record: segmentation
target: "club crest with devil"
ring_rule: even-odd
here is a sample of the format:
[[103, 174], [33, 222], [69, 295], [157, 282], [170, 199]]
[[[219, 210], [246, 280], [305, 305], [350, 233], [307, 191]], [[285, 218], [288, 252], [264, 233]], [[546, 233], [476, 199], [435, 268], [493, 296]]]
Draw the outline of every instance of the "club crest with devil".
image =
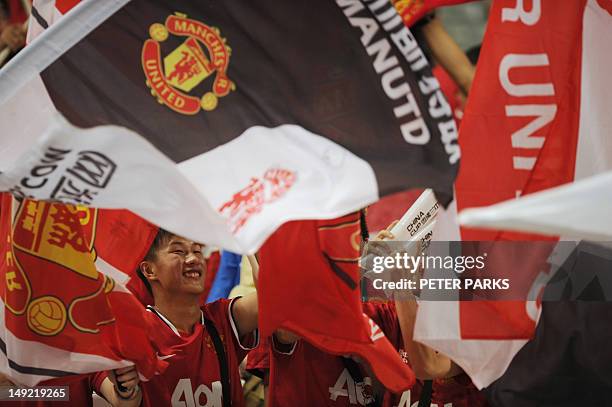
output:
[[[226, 39], [221, 37], [219, 29], [189, 18], [184, 14], [177, 13], [168, 16], [164, 24], [154, 22], [149, 29], [150, 39], [145, 41], [142, 50], [142, 65], [147, 85], [158, 102], [179, 113], [187, 115], [196, 115], [200, 110], [211, 111], [217, 107], [220, 98], [227, 95], [237, 87], [226, 74], [230, 61], [231, 49], [226, 43]], [[170, 34], [184, 38], [183, 43], [163, 57], [161, 44], [169, 38]], [[211, 76], [214, 76], [212, 88], [200, 95], [193, 92], [195, 88]]]

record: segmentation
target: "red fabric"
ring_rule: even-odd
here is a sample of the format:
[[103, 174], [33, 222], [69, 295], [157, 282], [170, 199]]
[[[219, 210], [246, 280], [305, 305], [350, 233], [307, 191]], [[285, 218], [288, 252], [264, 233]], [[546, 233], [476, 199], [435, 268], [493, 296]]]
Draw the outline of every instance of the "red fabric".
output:
[[77, 5], [81, 0], [56, 0], [55, 2], [55, 6], [58, 11], [62, 14], [63, 14], [67, 13], [70, 9]]
[[28, 19], [28, 15], [24, 9], [21, 0], [8, 0], [9, 14], [9, 23], [15, 23], [19, 24], [24, 23]]
[[98, 209], [96, 250], [97, 254], [110, 264], [122, 272], [132, 275], [148, 251], [151, 244], [157, 234], [158, 228], [128, 210]]
[[102, 384], [104, 381], [108, 376], [108, 371], [101, 371], [93, 374], [92, 384], [93, 388], [96, 392], [97, 393], [101, 395], [102, 394], [101, 390]]
[[[3, 192], [0, 219], [0, 296], [5, 306], [5, 328], [21, 340], [33, 342], [68, 351], [91, 355], [91, 371], [100, 370], [98, 357], [103, 357], [108, 365], [114, 361], [129, 360], [134, 361], [143, 375], [149, 377], [162, 369], [166, 363], [158, 360], [148, 341], [148, 330], [142, 319], [144, 309], [133, 296], [117, 286], [113, 279], [98, 272], [94, 263], [97, 255], [98, 233], [98, 210], [54, 203], [25, 200], [15, 209], [15, 220], [11, 218], [12, 196]], [[66, 371], [74, 371], [68, 358], [50, 360], [42, 346], [37, 366]], [[21, 357], [22, 353], [18, 342], [7, 346], [8, 358]], [[26, 376], [21, 382], [38, 381], [38, 376]], [[107, 240], [104, 245], [104, 250], [112, 248]]]
[[446, 70], [444, 70], [439, 64], [432, 69], [432, 72], [440, 84], [440, 88], [449, 104], [458, 128], [459, 128], [463, 114], [464, 107], [465, 103], [461, 93], [461, 90], [456, 82], [451, 77]]
[[474, 385], [469, 377], [464, 372], [460, 375], [446, 379], [438, 379], [434, 380], [432, 390], [432, 407], [484, 407], [489, 406], [483, 394]]
[[[543, 0], [538, 19], [529, 23], [502, 21], [502, 8], [515, 8], [515, 2], [501, 1], [493, 4], [474, 82], [460, 130], [459, 140], [462, 151], [462, 161], [456, 184], [457, 209], [489, 205], [573, 181], [579, 122], [582, 20], [585, 1], [563, 2]], [[504, 303], [464, 302], [460, 304], [462, 338], [491, 338], [490, 327], [497, 326], [505, 328], [494, 333], [497, 338], [529, 338], [534, 331], [536, 315], [532, 311], [529, 315], [525, 301], [514, 301]], [[540, 66], [515, 66], [508, 71], [508, 79], [514, 86], [524, 84], [552, 84], [554, 95], [530, 95], [533, 91], [523, 87], [521, 95], [499, 78], [505, 77], [502, 61], [511, 61], [516, 55], [545, 56], [547, 63], [539, 62]], [[462, 228], [463, 240], [557, 240], [549, 237], [504, 232]], [[539, 271], [531, 266], [516, 270], [512, 280], [534, 282]], [[544, 115], [541, 123], [534, 121], [541, 116], [534, 113], [535, 109], [557, 109], [550, 121]], [[518, 165], [520, 160], [535, 159], [535, 165]], [[517, 132], [527, 128], [527, 138]], [[529, 112], [515, 111], [529, 105]], [[534, 131], [525, 126], [540, 124]], [[545, 258], [549, 253], [540, 253]], [[543, 145], [537, 143], [539, 137]]]
[[[169, 366], [163, 374], [153, 377], [150, 381], [141, 383], [143, 398], [142, 406], [168, 406], [177, 404], [176, 400], [184, 400], [187, 406], [199, 405], [204, 399], [208, 405], [222, 406], [222, 393], [218, 360], [211, 338], [202, 325], [197, 324], [192, 335], [177, 336], [170, 327], [153, 312], [148, 312], [146, 318], [154, 332], [151, 338], [154, 345], [164, 354], [170, 348], [175, 355], [168, 359]], [[231, 327], [229, 312], [231, 300], [222, 299], [203, 306], [204, 316], [213, 322], [224, 344], [229, 370], [229, 379], [231, 386], [232, 406], [244, 406], [238, 366], [247, 353], [240, 345]]]
[[610, 0], [597, 0], [598, 5], [607, 11], [611, 16], [612, 14], [612, 1]]
[[249, 372], [265, 380], [265, 372], [269, 370], [270, 366], [270, 341], [267, 337], [261, 340], [259, 346], [249, 352], [247, 359], [246, 368]]
[[[484, 395], [474, 385], [466, 374], [462, 373], [461, 375], [446, 379], [435, 379], [433, 382], [431, 403], [429, 407], [488, 407], [489, 405]], [[418, 381], [414, 388], [404, 392], [400, 395], [395, 395], [393, 399], [392, 406], [403, 407], [416, 407], [421, 395], [422, 385], [422, 381]]]
[[260, 263], [261, 267], [259, 291], [260, 328], [264, 337], [269, 336], [278, 328], [284, 328], [294, 332], [324, 351], [335, 354], [355, 354], [367, 361], [380, 381], [388, 388], [398, 392], [411, 387], [415, 380], [413, 372], [403, 363], [392, 346], [379, 329], [362, 311], [359, 289], [359, 271], [357, 263], [360, 239], [359, 215], [355, 213], [338, 219], [323, 221], [298, 221], [285, 224], [270, 237], [260, 251]]
[[[475, 77], [461, 127], [459, 140], [462, 151], [462, 161], [456, 184], [456, 190], [458, 209], [490, 205], [502, 201], [515, 198], [518, 191], [523, 195], [573, 181], [578, 131], [582, 18], [583, 1], [564, 2], [562, 7], [554, 0], [543, 0], [541, 18], [535, 25], [528, 25], [501, 21], [502, 8], [513, 6], [514, 2], [497, 2], [492, 6], [490, 19]], [[554, 96], [513, 96], [506, 91], [499, 80], [502, 60], [512, 54], [546, 54], [549, 61], [548, 65], [533, 67], [515, 67], [509, 71], [509, 78], [513, 84], [553, 84]], [[506, 113], [509, 107], [529, 104], [541, 105], [556, 105], [555, 118], [536, 131], [530, 134], [530, 138], [544, 137], [544, 144], [541, 149], [535, 145], [530, 148], [512, 147], [512, 135], [536, 119], [536, 114], [524, 116], [511, 116]], [[462, 233], [463, 240], [493, 240], [498, 237], [498, 231], [469, 229], [463, 228]], [[533, 170], [514, 168], [513, 157], [527, 157], [538, 158]], [[504, 234], [505, 240], [516, 235]]]
[[202, 299], [201, 305], [205, 304], [208, 297], [213, 284], [214, 280], [219, 268], [220, 262], [220, 251], [214, 251], [206, 261], [206, 273], [204, 285], [204, 291], [201, 297]]
[[407, 26], [411, 26], [432, 10], [438, 7], [459, 4], [474, 0], [393, 0], [393, 3]]
[[381, 230], [386, 229], [393, 220], [399, 220], [405, 212], [415, 201], [423, 191], [422, 189], [411, 189], [411, 190], [400, 192], [383, 197], [379, 200], [367, 208], [367, 224], [371, 235]]
[[126, 286], [143, 305], [153, 305], [153, 298], [142, 281], [136, 274], [137, 267], [148, 251], [158, 231], [157, 226], [151, 224], [145, 220], [127, 210], [113, 210], [106, 209], [99, 210], [98, 237], [98, 255], [118, 270], [130, 276]]
[[139, 276], [136, 275], [131, 278], [126, 285], [126, 287], [138, 300], [141, 304], [145, 306], [150, 305], [154, 305], [153, 295], [151, 294], [144, 283]]
[[22, 401], [18, 402], [12, 401], [6, 406], [15, 407], [66, 407], [67, 405], [89, 407], [93, 406], [93, 402], [92, 393], [94, 389], [94, 374], [88, 375], [68, 376], [68, 377], [49, 380], [40, 383], [39, 386], [69, 386], [68, 392], [69, 394], [69, 402], [63, 401]]

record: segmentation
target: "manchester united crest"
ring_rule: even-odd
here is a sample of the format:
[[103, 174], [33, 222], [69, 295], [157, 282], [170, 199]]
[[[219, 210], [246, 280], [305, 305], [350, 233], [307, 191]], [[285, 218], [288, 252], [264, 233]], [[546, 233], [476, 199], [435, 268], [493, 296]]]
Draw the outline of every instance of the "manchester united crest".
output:
[[[142, 51], [142, 65], [146, 78], [147, 85], [158, 101], [176, 112], [188, 115], [197, 114], [200, 110], [211, 111], [217, 107], [220, 98], [235, 90], [235, 85], [227, 76], [231, 50], [217, 28], [189, 18], [184, 14], [176, 13], [166, 19], [165, 24], [157, 23], [152, 24], [149, 29], [150, 39], [145, 41]], [[161, 43], [167, 40], [170, 34], [184, 38], [183, 43], [166, 55], [162, 56]], [[195, 94], [194, 88], [213, 75], [212, 89], [201, 94]]]

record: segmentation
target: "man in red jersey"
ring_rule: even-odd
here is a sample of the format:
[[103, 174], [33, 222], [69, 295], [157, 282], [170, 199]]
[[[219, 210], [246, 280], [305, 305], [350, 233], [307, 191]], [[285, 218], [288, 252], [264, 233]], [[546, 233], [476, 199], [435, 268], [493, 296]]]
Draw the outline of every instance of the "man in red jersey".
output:
[[[96, 386], [102, 395], [114, 406], [211, 406], [219, 407], [244, 405], [238, 367], [247, 351], [257, 344], [257, 293], [232, 300], [223, 299], [200, 307], [199, 299], [204, 289], [205, 271], [206, 267], [201, 244], [160, 230], [148, 254], [140, 264], [139, 270], [150, 285], [155, 305], [148, 307], [147, 320], [155, 328], [151, 341], [160, 353], [173, 352], [168, 359], [169, 366], [164, 373], [140, 384], [137, 373], [133, 367], [97, 375]], [[258, 269], [255, 260], [251, 257], [252, 267]]]

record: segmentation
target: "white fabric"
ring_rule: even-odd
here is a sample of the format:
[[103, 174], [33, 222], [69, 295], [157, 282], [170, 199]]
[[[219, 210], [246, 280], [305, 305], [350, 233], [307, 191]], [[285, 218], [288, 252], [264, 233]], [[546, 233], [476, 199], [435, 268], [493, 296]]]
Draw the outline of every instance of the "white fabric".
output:
[[34, 75], [21, 89], [0, 108], [0, 172], [8, 170], [22, 156], [47, 128], [48, 124], [52, 121], [57, 111], [50, 98], [39, 75]]
[[177, 165], [178, 169], [191, 183], [199, 193], [207, 198], [213, 208], [218, 208], [237, 191], [236, 186], [247, 186], [252, 176], [262, 177], [269, 168], [281, 168], [292, 172], [297, 176], [294, 184], [281, 198], [262, 205], [260, 210], [235, 236], [242, 241], [240, 245], [234, 245], [234, 250], [221, 240], [200, 240], [237, 252], [254, 252], [272, 232], [285, 222], [297, 219], [329, 219], [357, 210], [378, 199], [377, 184], [373, 170], [367, 162], [330, 140], [310, 132], [297, 125], [283, 125], [275, 128], [257, 126], [249, 128], [239, 137], [207, 153], [192, 158]]
[[[12, 138], [11, 149], [0, 149], [0, 157], [5, 156], [13, 164], [0, 175], [0, 190], [10, 190], [17, 186], [26, 194], [38, 199], [49, 199], [63, 176], [69, 176], [69, 169], [75, 166], [81, 152], [90, 151], [103, 154], [117, 166], [105, 188], [93, 189], [96, 194], [87, 204], [100, 208], [126, 208], [146, 219], [168, 230], [191, 239], [244, 254], [255, 252], [270, 234], [284, 222], [295, 219], [333, 218], [358, 209], [378, 199], [376, 179], [369, 164], [339, 145], [297, 126], [286, 125], [271, 129], [260, 127], [248, 128], [243, 135], [225, 145], [177, 165], [133, 131], [117, 126], [101, 126], [89, 129], [80, 129], [69, 124], [58, 112], [51, 116], [51, 124], [39, 138]], [[252, 176], [263, 177], [270, 165], [292, 171], [296, 179], [282, 196], [259, 205], [259, 211], [250, 213], [247, 221], [239, 231], [233, 231], [230, 224], [217, 210], [224, 201], [231, 200], [234, 193], [247, 186]], [[48, 160], [45, 155], [49, 148], [70, 151], [52, 165], [44, 164], [43, 176], [32, 176], [33, 169]], [[29, 184], [45, 184], [37, 188], [25, 188], [23, 179], [29, 179]], [[230, 162], [245, 163], [237, 167], [231, 167]]]
[[612, 101], [612, 81], [610, 77], [610, 67], [612, 67], [612, 54], [609, 41], [603, 39], [612, 39], [612, 15], [597, 4], [597, 0], [589, 0], [585, 8], [583, 28], [581, 80], [581, 94], [579, 136], [576, 156], [575, 181], [606, 171], [612, 170], [612, 116], [610, 108]]
[[[33, 6], [41, 17], [51, 26], [56, 21], [60, 19], [63, 15], [59, 12], [55, 6], [55, 0], [33, 0]], [[31, 16], [28, 22], [28, 30], [26, 39], [28, 45], [46, 29], [38, 23], [37, 19]]]
[[[420, 301], [414, 331], [414, 339], [448, 356], [464, 370], [470, 377], [475, 385], [480, 389], [487, 386], [503, 374], [511, 362], [514, 356], [525, 344], [527, 340], [467, 340], [461, 339], [461, 333], [458, 301]], [[437, 226], [433, 238], [436, 241], [453, 241], [460, 240], [456, 204], [454, 200], [446, 210], [439, 210]], [[434, 277], [425, 272], [425, 278]], [[448, 278], [452, 276], [434, 276]]]
[[[52, 369], [77, 373], [86, 373], [94, 371], [102, 371], [130, 366], [134, 362], [126, 361], [117, 361], [100, 356], [67, 351], [43, 344], [44, 343], [24, 340], [17, 337], [8, 329], [0, 329], [0, 338], [6, 345], [9, 359], [22, 366], [29, 367], [37, 367], [44, 366]], [[7, 374], [14, 380], [23, 385], [35, 386], [38, 382], [52, 378], [52, 376], [25, 374], [19, 372], [9, 367], [7, 355], [0, 351], [0, 372]], [[0, 326], [5, 327], [5, 303], [0, 299]]]
[[420, 302], [415, 327], [415, 340], [429, 346], [446, 355], [450, 355], [454, 362], [458, 364], [471, 378], [476, 387], [480, 389], [487, 386], [503, 374], [511, 362], [514, 356], [527, 342], [526, 340], [460, 340], [459, 313], [459, 301], [427, 301]]
[[465, 209], [459, 216], [460, 223], [465, 226], [522, 231], [553, 235], [563, 235], [570, 238], [593, 240], [612, 240], [612, 217], [610, 217], [610, 204], [612, 200], [612, 171], [599, 175], [559, 187], [528, 195], [517, 200], [507, 201], [487, 207], [478, 209]]

